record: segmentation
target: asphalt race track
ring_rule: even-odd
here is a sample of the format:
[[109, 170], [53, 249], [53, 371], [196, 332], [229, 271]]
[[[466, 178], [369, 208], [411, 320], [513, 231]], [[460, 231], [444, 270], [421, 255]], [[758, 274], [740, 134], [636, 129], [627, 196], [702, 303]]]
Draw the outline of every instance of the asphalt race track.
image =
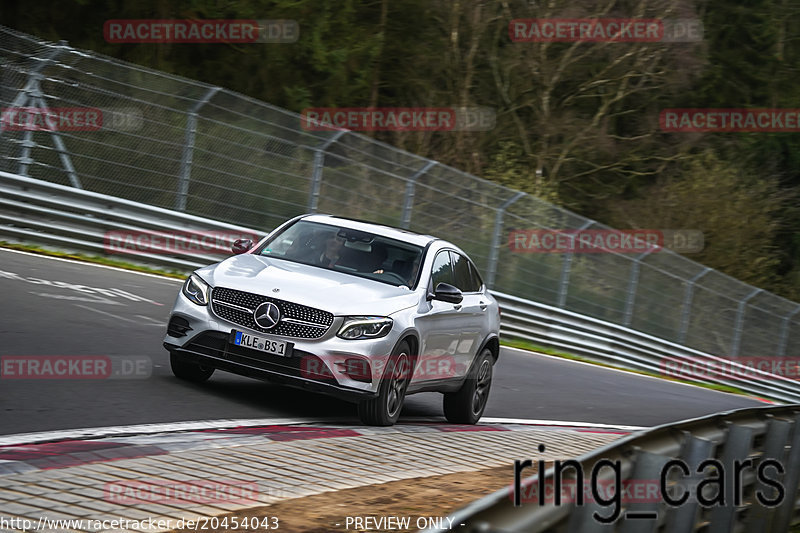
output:
[[[217, 419], [283, 417], [334, 417], [356, 421], [354, 405], [322, 396], [218, 372], [204, 385], [187, 384], [171, 376], [167, 353], [161, 346], [167, 317], [180, 285], [179, 281], [0, 249], [0, 356], [53, 355], [106, 356], [119, 363], [110, 379], [16, 379], [4, 372], [0, 379], [0, 434], [119, 425]], [[573, 421], [640, 426], [650, 426], [725, 410], [762, 404], [755, 400], [505, 348], [495, 371], [495, 379], [485, 417]], [[430, 393], [408, 397], [402, 417], [433, 417], [443, 420], [440, 394]]]

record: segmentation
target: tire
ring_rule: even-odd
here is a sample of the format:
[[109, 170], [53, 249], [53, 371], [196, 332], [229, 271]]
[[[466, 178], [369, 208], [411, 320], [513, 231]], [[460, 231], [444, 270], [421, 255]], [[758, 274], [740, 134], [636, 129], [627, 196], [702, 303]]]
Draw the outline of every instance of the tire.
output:
[[374, 426], [390, 426], [395, 424], [399, 418], [404, 403], [405, 395], [411, 376], [411, 359], [409, 343], [404, 341], [397, 346], [388, 362], [380, 382], [377, 397], [359, 402], [358, 407], [358, 414], [362, 424]]
[[451, 423], [460, 424], [476, 424], [481, 417], [487, 404], [492, 382], [493, 370], [493, 356], [491, 350], [485, 348], [477, 359], [470, 375], [458, 391], [444, 394], [443, 406], [446, 419]]
[[180, 358], [174, 353], [170, 353], [170, 363], [173, 374], [178, 378], [187, 381], [195, 383], [202, 383], [208, 380], [214, 372], [215, 368], [205, 367], [193, 362], [184, 360]]

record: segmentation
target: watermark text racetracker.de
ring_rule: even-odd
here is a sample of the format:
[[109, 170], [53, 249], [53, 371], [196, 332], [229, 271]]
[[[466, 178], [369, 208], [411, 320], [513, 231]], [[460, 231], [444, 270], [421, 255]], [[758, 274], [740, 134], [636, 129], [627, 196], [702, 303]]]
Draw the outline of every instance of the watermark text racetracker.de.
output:
[[295, 43], [299, 37], [299, 26], [296, 20], [282, 19], [209, 19], [199, 20], [185, 19], [181, 20], [169, 19], [115, 19], [104, 22], [103, 32], [105, 40], [110, 43], [150, 43], [154, 44], [173, 43], [193, 44], [208, 43], [233, 43], [237, 44], [256, 43]]
[[340, 357], [332, 362], [330, 366], [315, 356], [303, 356], [300, 361], [300, 371], [302, 377], [317, 380], [332, 380], [334, 376], [333, 372], [357, 381], [370, 383], [383, 378], [387, 376], [387, 372], [391, 370], [393, 375], [411, 379], [415, 381], [423, 381], [453, 378], [464, 375], [467, 369], [467, 363], [450, 355], [425, 355], [419, 356], [413, 365], [408, 359], [398, 360], [396, 355], [371, 356], [369, 359], [353, 355]]
[[110, 254], [182, 254], [191, 253], [204, 254], [231, 255], [231, 246], [237, 239], [247, 239], [257, 243], [260, 237], [256, 233], [215, 231], [109, 231], [104, 234], [104, 250]]
[[93, 132], [101, 130], [110, 131], [137, 131], [141, 129], [145, 120], [141, 110], [136, 108], [107, 108], [85, 107], [44, 107], [22, 106], [0, 108], [0, 131], [69, 132]]
[[[168, 505], [194, 503], [210, 504], [217, 503], [253, 504], [257, 503], [262, 492], [257, 483], [249, 481], [241, 481], [230, 479], [208, 479], [181, 481], [160, 479], [140, 480], [111, 481], [104, 485], [104, 500], [114, 504], [127, 505], [160, 503]], [[284, 491], [270, 490], [267, 495], [282, 498], [289, 497]]]
[[62, 131], [66, 132], [85, 131], [97, 131], [103, 127], [103, 113], [99, 108], [76, 107], [55, 107], [51, 108], [27, 107], [0, 108], [0, 130], [5, 131]]
[[669, 132], [800, 132], [800, 109], [796, 108], [787, 109], [771, 108], [738, 109], [712, 108], [681, 108], [679, 109], [665, 109], [660, 112], [659, 121], [661, 131]]
[[734, 359], [688, 357], [686, 358], [666, 358], [661, 361], [661, 371], [662, 375], [669, 378], [687, 380], [707, 380], [724, 378], [732, 380], [750, 381], [755, 380], [772, 380], [781, 379], [800, 380], [800, 357], [738, 357]]
[[588, 43], [611, 42], [641, 42], [664, 43], [698, 42], [703, 40], [703, 25], [700, 19], [616, 18], [533, 18], [511, 20], [508, 27], [509, 37], [512, 42], [584, 42]]
[[340, 130], [363, 131], [490, 131], [496, 126], [496, 113], [492, 108], [484, 107], [400, 107], [372, 108], [305, 108], [301, 114], [301, 127], [308, 131], [333, 131]]
[[508, 245], [511, 252], [522, 253], [626, 253], [632, 254], [651, 253], [667, 249], [680, 253], [696, 253], [702, 251], [704, 244], [703, 232], [696, 230], [672, 230], [646, 229], [624, 230], [586, 229], [582, 230], [570, 229], [516, 229], [509, 232]]
[[139, 356], [74, 355], [1, 355], [0, 360], [0, 380], [97, 380], [120, 379], [146, 379], [151, 376], [153, 364], [151, 358], [143, 355]]

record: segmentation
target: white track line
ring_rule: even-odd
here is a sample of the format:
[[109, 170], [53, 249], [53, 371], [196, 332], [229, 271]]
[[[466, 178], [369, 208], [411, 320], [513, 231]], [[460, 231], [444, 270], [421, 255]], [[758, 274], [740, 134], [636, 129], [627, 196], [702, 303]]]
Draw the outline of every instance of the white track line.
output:
[[8, 252], [32, 256], [81, 265], [85, 265], [128, 273], [151, 277], [163, 280], [168, 280], [177, 283], [183, 283], [183, 280], [178, 279], [157, 274], [144, 272], [106, 265], [91, 262], [51, 256], [44, 254], [4, 248], [0, 246], [0, 251]]
[[297, 418], [271, 418], [267, 419], [229, 419], [164, 423], [145, 424], [121, 426], [113, 426], [26, 433], [0, 436], [0, 445], [28, 444], [42, 442], [110, 437], [124, 435], [139, 435], [169, 432], [194, 431], [213, 429], [231, 428], [243, 426], [278, 425], [289, 425], [318, 422], [320, 420]]
[[[92, 439], [122, 436], [177, 432], [195, 431], [241, 427], [277, 425], [320, 424], [342, 423], [344, 418], [266, 418], [264, 419], [229, 419], [115, 426], [24, 433], [0, 436], [0, 446], [29, 444], [69, 440]], [[506, 418], [487, 418], [481, 418], [481, 423], [490, 424], [510, 424], [547, 426], [563, 428], [583, 428], [634, 431], [648, 428], [643, 427], [579, 422]], [[401, 418], [401, 423], [412, 425], [416, 422], [431, 422], [446, 423], [440, 418], [415, 417], [405, 420]]]
[[648, 429], [650, 427], [640, 426], [634, 426], [611, 424], [571, 421], [558, 421], [542, 419], [527, 419], [505, 418], [483, 417], [479, 422], [489, 424], [510, 424], [552, 426], [570, 428], [583, 428], [613, 430], [636, 431]]

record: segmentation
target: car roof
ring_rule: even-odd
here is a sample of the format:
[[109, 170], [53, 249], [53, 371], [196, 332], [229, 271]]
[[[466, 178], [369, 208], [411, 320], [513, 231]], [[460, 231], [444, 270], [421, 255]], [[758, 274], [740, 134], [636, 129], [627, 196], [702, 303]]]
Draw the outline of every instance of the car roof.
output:
[[303, 217], [303, 220], [325, 224], [329, 224], [367, 232], [409, 243], [424, 247], [431, 242], [441, 239], [428, 235], [422, 235], [407, 230], [360, 220], [324, 214], [314, 214]]

